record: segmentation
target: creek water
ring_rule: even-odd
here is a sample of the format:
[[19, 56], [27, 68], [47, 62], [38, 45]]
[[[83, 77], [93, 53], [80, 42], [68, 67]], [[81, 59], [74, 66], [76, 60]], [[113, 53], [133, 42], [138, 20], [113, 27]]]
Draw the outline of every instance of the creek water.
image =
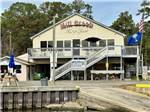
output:
[[17, 110], [5, 110], [1, 112], [134, 112], [123, 108], [115, 108], [98, 111], [94, 110], [82, 110], [84, 111], [78, 110], [62, 110], [58, 111], [57, 109], [57, 111], [53, 111], [48, 109], [43, 108], [41, 109], [31, 109], [25, 110], [27, 109]]

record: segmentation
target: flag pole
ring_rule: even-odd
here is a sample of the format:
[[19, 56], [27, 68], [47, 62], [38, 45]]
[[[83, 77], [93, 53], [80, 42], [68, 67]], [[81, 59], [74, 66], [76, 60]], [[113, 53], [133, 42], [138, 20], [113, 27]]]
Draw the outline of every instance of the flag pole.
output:
[[[145, 9], [145, 4], [144, 6], [144, 11], [143, 9], [142, 19], [140, 23], [139, 30], [140, 32], [141, 30], [141, 38], [140, 47], [139, 45], [140, 53], [139, 51], [140, 57], [139, 55], [140, 61], [139, 59], [140, 63], [140, 66], [141, 70], [140, 71], [142, 76], [143, 69], [142, 71], [143, 65], [143, 58], [142, 51], [142, 47], [143, 43], [142, 45], [143, 41], [143, 33], [144, 25], [144, 21], [145, 17], [144, 19]], [[141, 28], [141, 24], [142, 24], [142, 31]], [[142, 23], [141, 23], [141, 22], [142, 22]]]

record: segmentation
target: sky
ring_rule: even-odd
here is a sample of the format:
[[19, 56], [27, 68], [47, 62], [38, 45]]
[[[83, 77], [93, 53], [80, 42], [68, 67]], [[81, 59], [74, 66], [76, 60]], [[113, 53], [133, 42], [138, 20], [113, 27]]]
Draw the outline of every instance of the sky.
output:
[[[137, 23], [140, 21], [141, 17], [136, 15], [138, 11], [139, 7], [140, 9], [140, 5], [142, 1], [143, 0], [82, 0], [86, 3], [89, 3], [92, 7], [93, 14], [92, 14], [95, 20], [104, 24], [108, 26], [110, 26], [113, 22], [114, 21], [118, 18], [119, 14], [124, 11], [129, 11], [130, 14], [132, 14], [134, 22]], [[4, 10], [8, 9], [12, 4], [18, 1], [20, 2], [24, 2], [33, 3], [37, 5], [38, 6], [44, 2], [45, 1], [51, 1], [49, 2], [56, 1], [60, 1], [66, 3], [70, 3], [74, 0], [0, 0], [0, 13], [4, 12]]]

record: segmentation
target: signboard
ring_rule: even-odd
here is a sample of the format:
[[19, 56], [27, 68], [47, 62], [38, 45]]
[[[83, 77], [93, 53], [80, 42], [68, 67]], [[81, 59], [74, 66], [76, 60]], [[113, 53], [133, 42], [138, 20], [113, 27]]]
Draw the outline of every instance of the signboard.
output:
[[80, 27], [93, 28], [93, 23], [88, 21], [82, 21], [77, 20], [73, 21], [67, 21], [60, 24], [60, 26], [62, 30], [67, 28], [74, 27], [72, 26], [76, 27]]

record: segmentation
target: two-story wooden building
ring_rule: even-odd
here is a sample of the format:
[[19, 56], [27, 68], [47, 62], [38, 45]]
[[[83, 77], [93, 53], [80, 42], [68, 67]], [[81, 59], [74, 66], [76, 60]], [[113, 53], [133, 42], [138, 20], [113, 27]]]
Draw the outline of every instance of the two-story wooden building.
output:
[[[109, 79], [113, 78], [120, 79], [135, 77], [138, 75], [139, 55], [139, 50], [137, 46], [125, 46], [125, 41], [126, 35], [108, 27], [94, 20], [85, 17], [79, 14], [74, 14], [62, 20], [54, 25], [47, 28], [35, 35], [31, 37], [33, 46], [32, 48], [28, 48], [28, 61], [33, 64], [29, 67], [30, 69], [30, 79], [32, 79], [32, 74], [35, 72], [45, 73], [49, 79], [53, 75], [55, 80], [90, 80]], [[52, 65], [53, 67], [53, 48], [55, 53], [55, 69], [53, 74], [52, 70], [53, 71]], [[53, 47], [53, 42], [55, 36], [55, 43]]]

